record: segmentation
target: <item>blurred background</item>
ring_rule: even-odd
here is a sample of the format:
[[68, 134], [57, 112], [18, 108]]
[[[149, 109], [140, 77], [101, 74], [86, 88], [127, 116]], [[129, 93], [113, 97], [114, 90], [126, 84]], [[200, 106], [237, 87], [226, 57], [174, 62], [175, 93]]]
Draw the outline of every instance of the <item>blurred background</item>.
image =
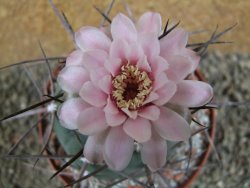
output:
[[[1, 58], [0, 67], [20, 61], [41, 56], [41, 53], [38, 46], [38, 40], [40, 40], [49, 57], [52, 56], [66, 54], [73, 49], [72, 41], [56, 17], [46, 0], [14, 0], [10, 1], [4, 0], [0, 0], [0, 21], [1, 25], [0, 30], [0, 56]], [[225, 36], [225, 40], [234, 41], [234, 45], [223, 45], [223, 47], [213, 48], [225, 52], [250, 52], [249, 44], [250, 40], [249, 36], [250, 26], [248, 23], [250, 19], [250, 1], [241, 0], [237, 1], [229, 0], [206, 0], [202, 1], [198, 0], [187, 1], [169, 0], [159, 0], [155, 1], [151, 0], [126, 0], [130, 7], [135, 17], [137, 17], [147, 10], [160, 12], [164, 23], [169, 19], [173, 21], [181, 21], [181, 25], [190, 31], [196, 31], [205, 30], [212, 32], [218, 24], [219, 30], [237, 23], [239, 24], [234, 30]], [[93, 7], [94, 4], [102, 10], [106, 9], [110, 2], [110, 0], [54, 0], [56, 6], [65, 13], [74, 30], [76, 30], [84, 25], [89, 25], [98, 26], [102, 17]], [[119, 11], [126, 12], [122, 3], [115, 3], [113, 10], [111, 13], [111, 18]], [[196, 37], [196, 40], [207, 39], [207, 34], [203, 33]]]
[[[227, 187], [240, 187], [246, 188], [250, 187], [250, 142], [249, 110], [250, 92], [250, 21], [250, 1], [242, 0], [235, 1], [231, 0], [194, 0], [190, 1], [170, 0], [125, 0], [136, 19], [145, 11], [156, 11], [161, 13], [163, 22], [169, 20], [176, 22], [180, 21], [180, 25], [191, 32], [201, 32], [190, 37], [191, 42], [202, 42], [207, 40], [218, 24], [218, 32], [237, 23], [236, 27], [231, 31], [223, 36], [221, 40], [234, 42], [232, 44], [212, 45], [209, 49], [208, 54], [202, 59], [201, 68], [209, 82], [214, 88], [216, 101], [222, 105], [218, 112], [218, 129], [215, 143], [216, 149], [222, 159], [218, 160], [213, 152], [207, 165], [193, 187]], [[0, 68], [9, 65], [25, 60], [43, 57], [37, 41], [40, 41], [48, 57], [55, 56], [65, 56], [74, 49], [73, 42], [54, 13], [47, 0], [0, 0]], [[30, 81], [17, 69], [8, 68], [0, 71], [0, 118], [35, 101], [36, 97], [32, 95], [33, 91], [30, 87]], [[43, 172], [41, 177], [39, 173], [33, 174], [33, 169], [14, 160], [4, 160], [0, 158], [0, 165], [5, 167], [0, 169], [0, 187], [7, 188], [46, 187], [55, 187], [58, 182], [48, 182], [48, 177]], [[63, 11], [75, 31], [85, 25], [99, 26], [102, 16], [95, 10], [94, 5], [104, 11], [112, 1], [92, 0], [53, 0], [56, 6]], [[0, 125], [0, 155], [5, 154], [9, 148], [26, 130], [25, 123], [15, 121]], [[110, 15], [110, 19], [118, 12], [126, 12], [122, 1], [116, 0]], [[24, 146], [33, 148], [33, 140], [25, 142], [20, 151], [27, 152]], [[233, 105], [227, 101], [240, 102], [245, 102], [245, 105]], [[39, 165], [46, 166], [46, 161]], [[223, 162], [223, 169], [219, 164]], [[26, 169], [25, 174], [22, 169]]]

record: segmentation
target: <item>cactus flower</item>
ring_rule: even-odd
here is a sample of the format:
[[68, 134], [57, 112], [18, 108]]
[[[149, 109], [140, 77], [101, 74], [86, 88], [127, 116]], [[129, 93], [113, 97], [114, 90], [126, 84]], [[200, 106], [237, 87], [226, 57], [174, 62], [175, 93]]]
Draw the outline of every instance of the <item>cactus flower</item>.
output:
[[186, 47], [188, 39], [188, 32], [181, 28], [176, 28], [161, 39], [158, 38], [162, 33], [162, 24], [161, 17], [158, 13], [148, 12], [142, 15], [136, 23], [123, 14], [119, 14], [114, 17], [108, 30], [88, 26], [80, 28], [75, 34], [75, 39], [78, 49], [72, 52], [67, 58], [65, 66], [58, 75], [58, 82], [61, 88], [71, 96], [63, 104], [59, 112], [59, 116], [62, 126], [88, 136], [84, 149], [84, 156], [93, 163], [106, 163], [111, 170], [120, 171], [127, 167], [135, 149], [135, 142], [140, 144], [141, 160], [154, 172], [165, 165], [167, 152], [167, 140], [174, 141], [187, 141], [192, 133], [189, 124], [184, 117], [168, 106], [173, 105], [183, 108], [202, 106], [211, 100], [213, 91], [210, 85], [200, 81], [186, 80], [187, 76], [197, 68], [200, 58], [195, 52]]

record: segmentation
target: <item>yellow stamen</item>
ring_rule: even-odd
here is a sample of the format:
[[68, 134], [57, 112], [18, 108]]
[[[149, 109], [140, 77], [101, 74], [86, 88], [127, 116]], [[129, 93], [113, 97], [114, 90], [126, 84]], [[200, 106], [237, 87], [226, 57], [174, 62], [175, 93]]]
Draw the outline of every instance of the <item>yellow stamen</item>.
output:
[[112, 82], [113, 88], [112, 95], [116, 103], [119, 108], [125, 108], [131, 110], [136, 110], [143, 105], [143, 103], [152, 90], [152, 82], [148, 76], [148, 74], [144, 71], [139, 70], [137, 66], [127, 64], [121, 67], [121, 73], [114, 78]]

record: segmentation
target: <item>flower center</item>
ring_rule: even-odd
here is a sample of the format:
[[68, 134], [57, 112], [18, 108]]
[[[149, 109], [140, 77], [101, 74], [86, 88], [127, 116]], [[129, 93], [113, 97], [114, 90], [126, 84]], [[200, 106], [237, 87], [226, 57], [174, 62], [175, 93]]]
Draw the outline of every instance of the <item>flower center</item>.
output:
[[116, 102], [117, 106], [120, 108], [125, 108], [131, 110], [136, 110], [143, 105], [143, 103], [152, 90], [152, 82], [149, 78], [147, 73], [144, 71], [139, 70], [137, 66], [127, 64], [127, 65], [121, 67], [121, 73], [116, 76], [113, 80], [112, 82], [113, 88], [112, 94], [113, 98]]

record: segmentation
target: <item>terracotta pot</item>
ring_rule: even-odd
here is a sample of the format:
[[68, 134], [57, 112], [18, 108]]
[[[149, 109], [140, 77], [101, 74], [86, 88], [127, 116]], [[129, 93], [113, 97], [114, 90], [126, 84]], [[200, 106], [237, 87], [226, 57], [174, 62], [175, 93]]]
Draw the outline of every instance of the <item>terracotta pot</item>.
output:
[[[178, 183], [178, 187], [182, 188], [186, 188], [190, 186], [195, 180], [199, 175], [203, 167], [206, 163], [211, 152], [212, 148], [212, 147], [211, 143], [204, 140], [204, 144], [206, 149], [204, 153], [196, 160], [196, 164], [197, 168], [189, 175], [187, 180], [183, 181], [179, 184]], [[206, 115], [208, 116], [210, 124], [210, 128], [208, 129], [208, 133], [212, 141], [213, 141], [215, 137], [216, 125], [216, 111], [213, 109], [208, 109], [210, 110], [206, 110]], [[62, 147], [60, 145], [55, 133], [52, 133], [50, 142], [55, 146], [55, 151], [61, 154], [65, 154]], [[48, 122], [44, 119], [40, 124], [38, 127], [39, 127], [39, 136], [42, 141], [43, 137], [47, 127]], [[63, 165], [61, 161], [53, 159], [48, 159], [49, 163], [54, 170], [58, 169]], [[62, 174], [58, 175], [64, 183], [66, 185], [70, 184], [73, 180], [74, 182], [74, 177], [70, 177], [66, 175]], [[206, 81], [204, 77], [201, 72], [202, 71], [196, 70], [194, 76], [190, 79], [194, 79], [202, 81]], [[62, 67], [60, 65], [58, 68], [54, 70], [54, 75], [55, 77], [59, 74], [58, 73]], [[51, 84], [49, 83], [48, 82], [46, 89], [49, 94]], [[179, 175], [174, 177], [178, 182], [178, 179], [182, 178], [182, 175]], [[51, 153], [47, 150], [45, 150], [46, 155]], [[170, 174], [165, 173], [166, 177]], [[141, 186], [136, 186], [137, 188]]]
[[[183, 188], [188, 188], [195, 180], [199, 175], [203, 167], [206, 163], [209, 157], [212, 150], [212, 145], [209, 141], [206, 145], [207, 145], [206, 150], [199, 158], [198, 165], [197, 165], [198, 167], [189, 178], [190, 179], [185, 180], [181, 186]], [[206, 111], [210, 120], [210, 127], [208, 131], [212, 142], [213, 140], [214, 142], [216, 131], [216, 125], [217, 113], [215, 109], [210, 109]], [[200, 70], [196, 70], [195, 72], [195, 76], [198, 80], [202, 81], [206, 81]]]

